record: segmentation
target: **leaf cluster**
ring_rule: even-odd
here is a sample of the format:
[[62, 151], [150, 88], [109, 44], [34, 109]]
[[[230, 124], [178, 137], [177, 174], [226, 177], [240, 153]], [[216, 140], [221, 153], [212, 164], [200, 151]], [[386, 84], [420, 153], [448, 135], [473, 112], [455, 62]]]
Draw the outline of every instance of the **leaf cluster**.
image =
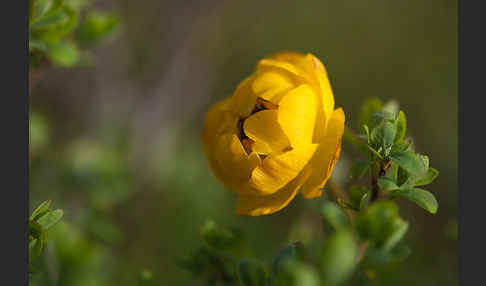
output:
[[29, 218], [29, 262], [30, 272], [34, 271], [33, 270], [32, 263], [36, 258], [40, 256], [44, 247], [48, 237], [48, 230], [54, 226], [58, 222], [59, 222], [63, 215], [63, 210], [59, 209], [53, 210], [50, 209], [51, 200], [47, 200], [40, 204], [33, 212]]
[[315, 269], [309, 264], [304, 261], [304, 249], [301, 243], [291, 244], [281, 250], [270, 264], [262, 263], [248, 251], [245, 237], [239, 229], [229, 229], [218, 226], [212, 221], [207, 221], [201, 231], [202, 242], [201, 246], [179, 262], [179, 265], [193, 273], [194, 277], [204, 281], [206, 285], [245, 285], [260, 286], [283, 285], [319, 285], [319, 277]]
[[119, 16], [113, 13], [106, 13], [89, 9], [87, 1], [61, 0], [29, 0], [29, 42], [30, 64], [35, 67], [39, 66], [43, 63], [53, 63], [60, 66], [73, 66], [80, 63], [84, 56], [87, 57], [88, 55], [85, 49], [105, 38], [115, 31], [119, 23]]
[[[205, 281], [206, 285], [238, 285], [238, 267], [239, 260], [246, 251], [247, 247], [247, 242], [243, 232], [237, 228], [229, 229], [218, 226], [211, 220], [206, 221], [201, 230], [202, 243], [200, 247], [179, 261], [179, 265], [193, 274], [195, 278]], [[254, 264], [252, 264], [240, 267], [248, 267], [247, 271], [253, 271]]]
[[[203, 227], [202, 238], [203, 242], [201, 247], [180, 262], [181, 266], [193, 273], [196, 278], [201, 279], [208, 285], [280, 286], [297, 286], [342, 285], [354, 279], [361, 279], [364, 273], [357, 270], [363, 267], [377, 267], [401, 260], [409, 254], [407, 246], [396, 247], [402, 239], [408, 227], [408, 223], [398, 216], [398, 207], [391, 201], [378, 202], [372, 205], [358, 217], [355, 225], [350, 222], [347, 216], [337, 203], [327, 200], [321, 205], [320, 212], [326, 237], [317, 248], [309, 248], [299, 242], [292, 243], [280, 250], [272, 260], [267, 263], [260, 261], [247, 252], [234, 251], [240, 247], [243, 241], [241, 233], [217, 226], [213, 222], [209, 222]], [[363, 250], [363, 246], [367, 246], [366, 255]]]
[[[438, 204], [433, 194], [430, 192], [418, 187], [427, 185], [433, 182], [439, 174], [438, 170], [429, 166], [429, 158], [425, 155], [416, 153], [412, 138], [406, 136], [407, 126], [405, 113], [396, 109], [397, 105], [391, 105], [395, 108], [383, 104], [378, 98], [371, 98], [364, 103], [360, 115], [360, 125], [364, 133], [358, 135], [354, 143], [360, 142], [360, 149], [367, 158], [353, 163], [350, 169], [351, 176], [357, 180], [367, 174], [376, 179], [376, 186], [371, 186], [379, 189], [379, 193], [392, 199], [398, 197], [408, 199], [431, 213], [437, 213]], [[350, 188], [350, 194], [355, 208], [360, 209], [372, 195], [365, 187], [357, 185]]]

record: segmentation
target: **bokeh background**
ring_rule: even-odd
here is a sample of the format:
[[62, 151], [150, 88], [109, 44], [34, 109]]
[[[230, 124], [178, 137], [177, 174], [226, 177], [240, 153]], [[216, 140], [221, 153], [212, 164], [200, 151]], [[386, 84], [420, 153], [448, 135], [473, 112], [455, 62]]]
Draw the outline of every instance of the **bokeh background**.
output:
[[[360, 106], [367, 97], [375, 96], [383, 100], [397, 100], [407, 115], [409, 133], [415, 140], [418, 152], [429, 155], [432, 166], [440, 170], [440, 177], [427, 188], [435, 194], [439, 202], [439, 212], [433, 216], [407, 202], [401, 203], [401, 213], [412, 225], [406, 237], [414, 253], [389, 276], [378, 277], [378, 285], [457, 285], [457, 0], [408, 1], [360, 0], [328, 1], [214, 1], [107, 0], [93, 1], [96, 8], [117, 11], [121, 17], [120, 33], [94, 49], [95, 64], [69, 68], [50, 68], [45, 70], [30, 93], [30, 209], [47, 199], [52, 199], [54, 208], [64, 208], [65, 218], [50, 232], [44, 265], [47, 275], [35, 279], [35, 285], [137, 285], [140, 275], [152, 274], [161, 285], [199, 285], [188, 272], [177, 266], [176, 261], [200, 244], [200, 227], [208, 217], [224, 226], [238, 226], [245, 230], [251, 246], [260, 258], [269, 261], [283, 245], [291, 241], [299, 224], [306, 221], [308, 210], [317, 207], [319, 200], [296, 199], [284, 210], [273, 215], [255, 218], [234, 216], [235, 194], [223, 188], [210, 172], [203, 155], [199, 136], [204, 115], [210, 105], [233, 92], [237, 84], [254, 69], [257, 60], [269, 54], [283, 50], [313, 53], [325, 63], [335, 95], [336, 105], [344, 108], [348, 125], [355, 130]], [[344, 186], [349, 185], [347, 169], [351, 154], [349, 145], [344, 144], [344, 150], [333, 177]]]

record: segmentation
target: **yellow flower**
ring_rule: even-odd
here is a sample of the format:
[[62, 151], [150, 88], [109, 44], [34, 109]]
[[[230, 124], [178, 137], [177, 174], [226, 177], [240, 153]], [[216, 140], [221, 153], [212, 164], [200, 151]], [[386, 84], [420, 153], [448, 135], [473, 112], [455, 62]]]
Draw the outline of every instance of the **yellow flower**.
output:
[[227, 187], [238, 193], [236, 214], [256, 216], [274, 213], [282, 209], [299, 193], [307, 199], [322, 196], [321, 188], [325, 185], [340, 154], [345, 115], [341, 108], [334, 110], [334, 98], [325, 68], [319, 60], [311, 54], [302, 54], [291, 52], [282, 52], [260, 60], [254, 73], [239, 84], [233, 95], [212, 106], [206, 116], [201, 136], [204, 150], [211, 168], [217, 179]]

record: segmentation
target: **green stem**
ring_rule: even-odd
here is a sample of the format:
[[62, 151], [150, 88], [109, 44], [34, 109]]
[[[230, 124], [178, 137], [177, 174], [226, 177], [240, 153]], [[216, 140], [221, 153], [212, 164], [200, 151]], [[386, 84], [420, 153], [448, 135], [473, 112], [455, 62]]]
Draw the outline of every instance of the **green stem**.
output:
[[[332, 180], [330, 178], [327, 184], [328, 184], [329, 188], [328, 186], [329, 193], [333, 198], [336, 202], [339, 199], [346, 201], [344, 202], [349, 202], [349, 197], [347, 193], [337, 184]], [[358, 254], [356, 258], [356, 265], [360, 263], [364, 257], [366, 252], [368, 248], [368, 241], [364, 241], [360, 243], [359, 248]], [[351, 224], [354, 224], [355, 219], [356, 215], [352, 210], [346, 209], [343, 208], [343, 210], [347, 215], [349, 219]]]
[[[327, 183], [328, 187], [329, 193], [336, 202], [340, 199], [348, 204], [350, 201], [348, 194], [336, 183], [330, 178]], [[355, 222], [354, 221], [355, 215], [352, 210], [344, 208], [343, 209], [343, 210], [347, 215], [351, 223]]]

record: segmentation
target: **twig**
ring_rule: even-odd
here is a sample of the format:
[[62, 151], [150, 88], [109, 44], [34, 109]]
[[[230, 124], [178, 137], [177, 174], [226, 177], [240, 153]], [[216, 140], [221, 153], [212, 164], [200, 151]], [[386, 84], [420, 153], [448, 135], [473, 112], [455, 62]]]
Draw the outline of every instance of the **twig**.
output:
[[385, 161], [380, 160], [379, 163], [379, 169], [377, 174], [375, 174], [371, 173], [371, 182], [372, 188], [371, 193], [370, 202], [373, 202], [379, 199], [380, 195], [380, 188], [378, 183], [378, 179], [381, 177], [386, 175], [386, 172], [390, 166], [390, 162], [389, 160], [385, 160]]
[[356, 264], [359, 264], [361, 262], [365, 255], [366, 251], [368, 248], [368, 241], [364, 241], [359, 245], [358, 252], [358, 256], [356, 258]]
[[[373, 202], [377, 200], [379, 196], [379, 192], [380, 190], [379, 186], [378, 181], [379, 174], [373, 174], [373, 171], [371, 174], [371, 188], [372, 186], [371, 193], [370, 202]], [[381, 173], [382, 167], [381, 161], [380, 164], [380, 168], [379, 173]]]

